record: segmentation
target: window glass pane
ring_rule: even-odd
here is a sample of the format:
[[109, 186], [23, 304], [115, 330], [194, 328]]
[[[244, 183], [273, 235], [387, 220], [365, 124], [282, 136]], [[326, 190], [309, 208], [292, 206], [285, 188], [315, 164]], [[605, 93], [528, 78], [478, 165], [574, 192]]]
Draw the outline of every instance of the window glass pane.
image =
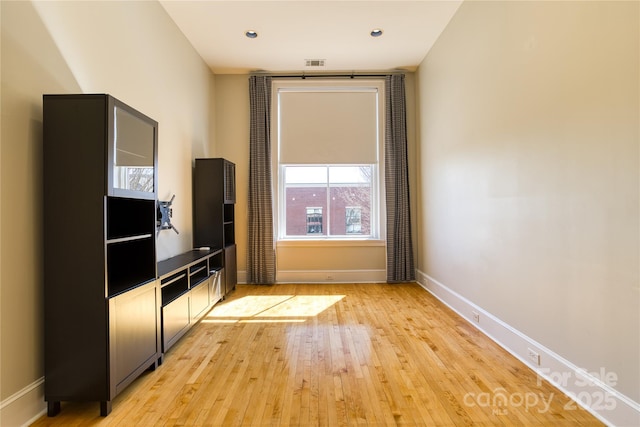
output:
[[[326, 167], [323, 167], [325, 179], [323, 184], [319, 184], [289, 183], [285, 184], [285, 192], [284, 211], [286, 224], [286, 236], [305, 236], [312, 233], [317, 236], [323, 234], [322, 231], [325, 230], [326, 218], [322, 217], [323, 207], [326, 212], [327, 200]], [[318, 209], [319, 217], [314, 223], [321, 222], [319, 227], [314, 226], [312, 232], [309, 231], [308, 224], [308, 215], [313, 213], [312, 208]], [[287, 168], [287, 176], [289, 168]]]
[[339, 185], [331, 186], [330, 191], [331, 196], [330, 199], [331, 207], [329, 212], [330, 218], [330, 235], [341, 235], [354, 234], [348, 230], [348, 223], [347, 219], [352, 217], [353, 211], [349, 216], [346, 211], [354, 205], [361, 207], [360, 214], [360, 222], [359, 233], [363, 235], [367, 235], [371, 234], [370, 226], [371, 212], [371, 187], [368, 185]]
[[338, 237], [342, 236], [361, 237], [371, 236], [372, 232], [371, 224], [373, 196], [372, 175], [373, 165], [338, 166], [328, 165], [315, 166], [284, 166], [285, 186], [284, 208], [286, 237]]
[[286, 184], [326, 184], [327, 180], [327, 166], [287, 166], [285, 170], [285, 180]]
[[333, 166], [329, 167], [329, 180], [331, 184], [350, 183], [371, 183], [371, 166], [366, 165], [364, 166]]

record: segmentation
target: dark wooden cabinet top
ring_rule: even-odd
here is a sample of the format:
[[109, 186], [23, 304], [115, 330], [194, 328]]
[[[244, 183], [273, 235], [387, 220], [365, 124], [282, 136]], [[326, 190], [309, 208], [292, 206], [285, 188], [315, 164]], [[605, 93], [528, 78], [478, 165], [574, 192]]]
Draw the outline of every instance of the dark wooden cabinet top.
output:
[[211, 250], [194, 250], [183, 253], [159, 262], [158, 261], [157, 270], [158, 278], [161, 278], [176, 271], [187, 267], [209, 257], [221, 252], [223, 249], [213, 249]]

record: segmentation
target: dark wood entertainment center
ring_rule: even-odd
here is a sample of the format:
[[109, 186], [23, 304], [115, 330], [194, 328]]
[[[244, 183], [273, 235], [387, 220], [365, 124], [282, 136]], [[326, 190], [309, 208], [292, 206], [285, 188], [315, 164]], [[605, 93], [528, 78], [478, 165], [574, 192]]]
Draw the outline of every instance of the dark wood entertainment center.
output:
[[[110, 414], [112, 399], [146, 370], [155, 369], [162, 363], [165, 352], [235, 287], [236, 274], [233, 203], [207, 196], [207, 185], [215, 195], [220, 184], [235, 195], [234, 180], [216, 176], [211, 182], [200, 184], [200, 193], [209, 198], [208, 203], [218, 203], [222, 216], [200, 217], [199, 221], [213, 228], [226, 230], [228, 240], [202, 245], [194, 236], [194, 245], [197, 249], [157, 262], [156, 257], [157, 211], [157, 158], [158, 122], [107, 94], [86, 95], [43, 95], [44, 211], [45, 387], [45, 397], [49, 417], [59, 413], [62, 401], [100, 401], [100, 415]], [[223, 161], [228, 170], [232, 163]]]
[[230, 292], [235, 288], [237, 281], [235, 229], [235, 216], [234, 212], [236, 199], [235, 186], [235, 164], [221, 158], [200, 158], [195, 160], [194, 177], [193, 175], [194, 192], [193, 208], [194, 247], [210, 247], [223, 248], [225, 273], [223, 279], [226, 292]]

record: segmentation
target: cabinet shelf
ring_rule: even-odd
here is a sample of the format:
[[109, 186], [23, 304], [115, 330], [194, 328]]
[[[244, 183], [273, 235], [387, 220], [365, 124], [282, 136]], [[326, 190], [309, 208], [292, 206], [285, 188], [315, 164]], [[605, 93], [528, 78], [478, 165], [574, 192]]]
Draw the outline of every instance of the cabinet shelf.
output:
[[184, 272], [180, 272], [161, 280], [161, 294], [162, 306], [166, 306], [184, 294], [189, 291], [189, 284], [187, 274]]
[[201, 285], [207, 281], [208, 277], [207, 275], [206, 277], [202, 278], [199, 280], [192, 282], [191, 281], [190, 288], [193, 289]]
[[[189, 292], [189, 289], [175, 289], [170, 287], [168, 288], [164, 288], [162, 294], [162, 307], [165, 307], [182, 296]], [[168, 289], [168, 291], [164, 290]]]
[[107, 239], [106, 242], [108, 244], [118, 243], [129, 242], [137, 240], [147, 239], [153, 237], [153, 235], [151, 234], [144, 234], [142, 235], [137, 235], [125, 237], [116, 238], [112, 239]]
[[156, 279], [156, 264], [154, 248], [155, 243], [152, 236], [129, 239], [123, 239], [107, 244], [107, 280], [108, 296], [111, 297], [150, 281]]
[[201, 265], [196, 268], [191, 267], [193, 268], [190, 271], [190, 276], [194, 276], [201, 272], [202, 271], [207, 269], [206, 263], [205, 265]]
[[155, 200], [150, 200], [115, 197], [107, 197], [106, 203], [107, 207], [107, 241], [143, 235], [148, 236], [153, 235], [155, 231]]
[[161, 288], [163, 288], [170, 285], [175, 282], [183, 279], [186, 278], [186, 273], [184, 273], [177, 275], [177, 276], [170, 279], [165, 282], [166, 281], [161, 282]]
[[233, 204], [231, 204], [226, 203], [223, 207], [223, 213], [224, 213], [223, 217], [223, 221], [226, 223], [233, 223], [234, 221], [234, 213], [235, 209]]

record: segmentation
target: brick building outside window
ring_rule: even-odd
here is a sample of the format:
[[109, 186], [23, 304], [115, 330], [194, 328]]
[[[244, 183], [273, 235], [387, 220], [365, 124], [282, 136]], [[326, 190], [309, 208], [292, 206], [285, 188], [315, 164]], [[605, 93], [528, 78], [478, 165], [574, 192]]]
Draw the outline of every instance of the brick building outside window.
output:
[[355, 237], [360, 235], [368, 237], [371, 233], [371, 191], [369, 186], [335, 186], [329, 187], [329, 199], [327, 199], [327, 187], [301, 186], [286, 187], [286, 235], [291, 236], [348, 236]]

